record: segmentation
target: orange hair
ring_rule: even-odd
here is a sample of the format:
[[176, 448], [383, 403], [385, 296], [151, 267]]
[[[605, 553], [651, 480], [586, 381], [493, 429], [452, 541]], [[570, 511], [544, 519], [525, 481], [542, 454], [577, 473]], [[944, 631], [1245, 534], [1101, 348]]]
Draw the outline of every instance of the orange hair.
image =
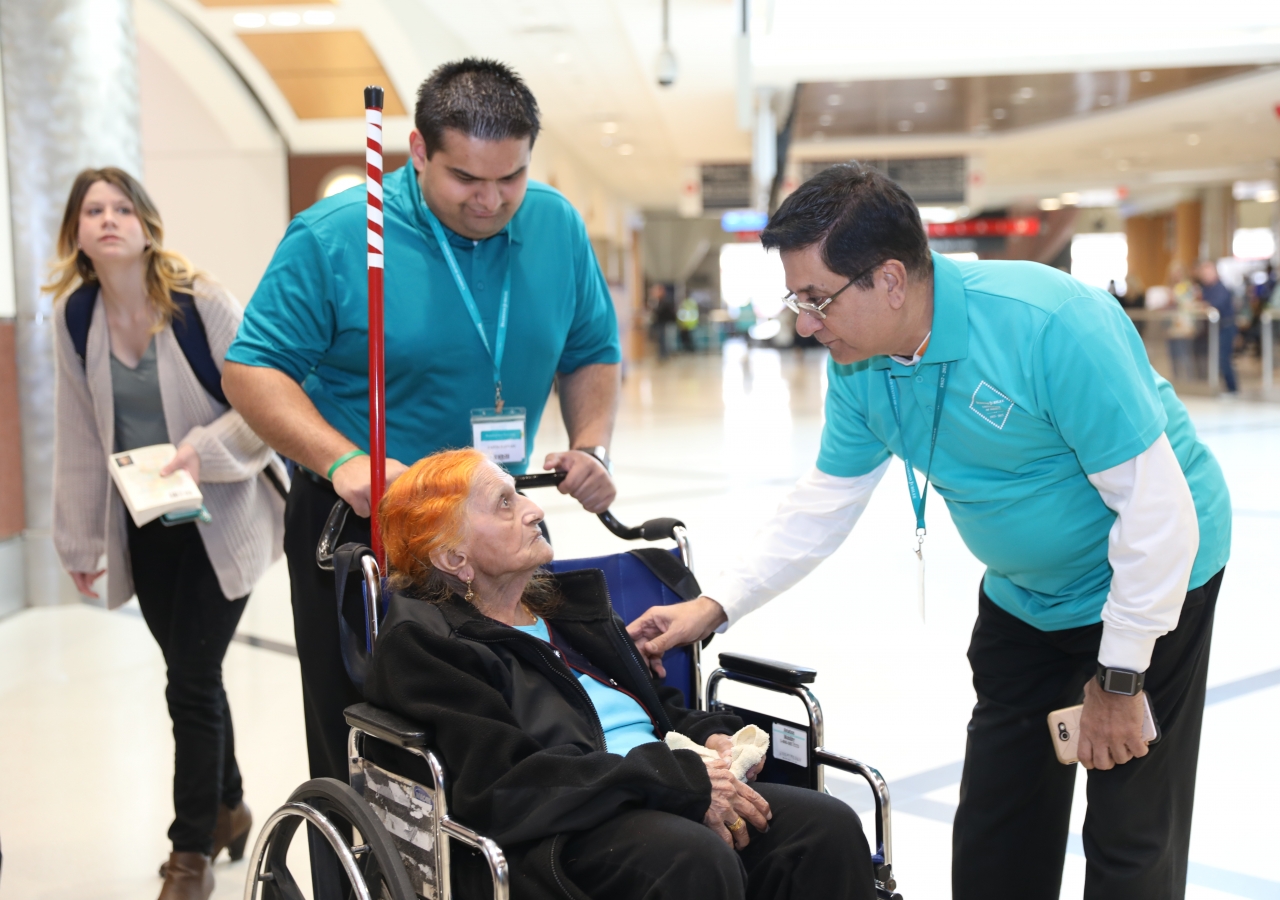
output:
[[378, 512], [382, 536], [394, 588], [435, 588], [448, 590], [447, 582], [430, 561], [432, 550], [453, 548], [464, 538], [466, 525], [465, 505], [470, 495], [476, 474], [487, 458], [473, 447], [439, 452], [419, 460], [389, 486], [380, 503]]

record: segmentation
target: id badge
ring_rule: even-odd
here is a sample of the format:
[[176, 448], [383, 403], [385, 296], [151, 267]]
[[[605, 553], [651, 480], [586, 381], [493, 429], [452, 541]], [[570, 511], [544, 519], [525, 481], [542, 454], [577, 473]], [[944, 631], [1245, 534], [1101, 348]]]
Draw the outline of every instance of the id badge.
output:
[[518, 464], [524, 462], [526, 457], [525, 435], [526, 411], [521, 407], [507, 407], [500, 413], [494, 408], [471, 410], [471, 419], [474, 446], [493, 462], [501, 465]]

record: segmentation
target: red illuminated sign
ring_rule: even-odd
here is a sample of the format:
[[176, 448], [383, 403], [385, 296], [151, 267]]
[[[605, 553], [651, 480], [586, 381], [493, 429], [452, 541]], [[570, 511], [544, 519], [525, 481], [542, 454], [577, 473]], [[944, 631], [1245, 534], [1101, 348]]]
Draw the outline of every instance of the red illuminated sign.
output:
[[1040, 232], [1040, 219], [1034, 216], [1024, 216], [1011, 218], [979, 218], [950, 223], [932, 223], [927, 226], [929, 237], [933, 238], [1035, 236]]

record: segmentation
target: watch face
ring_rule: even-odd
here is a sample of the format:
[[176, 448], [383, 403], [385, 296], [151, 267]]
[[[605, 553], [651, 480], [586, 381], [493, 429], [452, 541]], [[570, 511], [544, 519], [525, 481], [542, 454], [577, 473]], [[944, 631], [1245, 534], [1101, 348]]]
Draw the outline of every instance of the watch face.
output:
[[1134, 673], [1111, 669], [1106, 672], [1106, 683], [1104, 687], [1108, 692], [1132, 695], [1136, 694], [1136, 681], [1137, 677]]

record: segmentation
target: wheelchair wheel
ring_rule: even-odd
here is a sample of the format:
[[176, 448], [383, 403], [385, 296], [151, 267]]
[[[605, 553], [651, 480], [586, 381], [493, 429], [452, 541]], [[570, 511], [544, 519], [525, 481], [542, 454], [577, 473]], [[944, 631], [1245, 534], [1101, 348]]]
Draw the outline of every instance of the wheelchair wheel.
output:
[[304, 900], [308, 895], [288, 867], [288, 853], [299, 826], [306, 823], [314, 900], [417, 900], [395, 845], [368, 805], [349, 785], [334, 779], [322, 778], [303, 783], [263, 826], [252, 856], [244, 900]]

